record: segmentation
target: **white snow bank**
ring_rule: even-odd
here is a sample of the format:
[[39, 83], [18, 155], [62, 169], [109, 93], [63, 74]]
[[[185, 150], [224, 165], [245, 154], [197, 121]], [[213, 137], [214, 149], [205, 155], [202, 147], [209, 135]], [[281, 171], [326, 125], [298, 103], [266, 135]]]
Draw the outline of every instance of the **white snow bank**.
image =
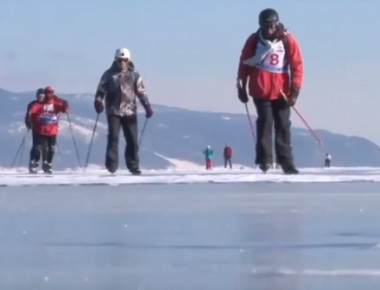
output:
[[89, 167], [85, 173], [81, 170], [67, 170], [54, 172], [54, 175], [45, 175], [42, 173], [35, 175], [30, 175], [25, 167], [18, 170], [0, 169], [0, 186], [52, 185], [94, 185], [103, 184], [110, 185], [133, 184], [163, 184], [186, 183], [228, 183], [247, 182], [251, 183], [258, 182], [285, 183], [320, 183], [343, 182], [380, 182], [380, 177], [379, 168], [356, 170], [341, 169], [327, 170], [315, 168], [301, 169], [301, 174], [297, 175], [285, 175], [280, 171], [273, 171], [266, 174], [261, 173], [258, 169], [235, 169], [231, 170], [222, 168], [218, 168], [208, 172], [204, 169], [186, 169], [178, 170], [174, 168], [166, 170], [145, 170], [141, 176], [131, 176], [127, 170], [120, 170], [114, 175], [109, 174], [105, 169], [94, 167]]

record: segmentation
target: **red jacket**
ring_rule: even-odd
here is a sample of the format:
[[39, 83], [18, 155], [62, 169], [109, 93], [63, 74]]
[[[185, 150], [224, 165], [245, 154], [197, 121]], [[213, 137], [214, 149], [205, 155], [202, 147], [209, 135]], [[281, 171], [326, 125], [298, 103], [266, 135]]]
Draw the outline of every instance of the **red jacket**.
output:
[[223, 156], [224, 154], [224, 158], [230, 158], [232, 155], [232, 148], [230, 146], [226, 146], [224, 149]]
[[53, 136], [58, 134], [58, 119], [59, 113], [64, 113], [68, 111], [68, 105], [65, 100], [61, 99], [54, 95], [54, 97], [46, 98], [41, 102], [36, 103], [32, 105], [28, 112], [31, 123], [34, 131], [39, 134], [47, 136]]
[[[301, 88], [303, 76], [303, 62], [300, 49], [294, 37], [288, 33], [285, 36], [287, 41], [280, 41], [272, 46], [271, 50], [267, 51], [267, 54], [264, 53], [265, 47], [259, 36], [259, 31], [249, 36], [243, 48], [240, 58], [238, 73], [238, 78], [242, 80], [244, 85], [249, 79], [248, 90], [250, 96], [272, 100], [279, 98], [281, 89], [287, 96], [290, 92], [290, 87], [297, 88]], [[257, 58], [261, 51], [263, 58]], [[290, 70], [291, 79], [289, 82], [289, 71]]]

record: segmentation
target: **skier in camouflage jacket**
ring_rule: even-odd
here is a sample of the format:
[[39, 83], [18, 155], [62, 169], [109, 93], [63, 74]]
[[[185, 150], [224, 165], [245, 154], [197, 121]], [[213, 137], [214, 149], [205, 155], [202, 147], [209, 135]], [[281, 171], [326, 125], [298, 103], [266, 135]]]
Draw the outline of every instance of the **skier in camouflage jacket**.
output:
[[105, 106], [108, 124], [108, 140], [107, 144], [105, 165], [108, 171], [112, 173], [116, 172], [118, 165], [118, 148], [120, 129], [122, 128], [126, 142], [125, 155], [126, 166], [132, 174], [140, 174], [138, 150], [137, 104], [136, 98], [138, 98], [146, 113], [146, 118], [152, 118], [153, 112], [144, 85], [143, 81], [139, 73], [135, 71], [130, 52], [127, 48], [116, 49], [115, 58], [110, 68], [103, 73], [95, 95], [94, 108], [99, 115], [104, 109], [103, 101], [105, 101]]

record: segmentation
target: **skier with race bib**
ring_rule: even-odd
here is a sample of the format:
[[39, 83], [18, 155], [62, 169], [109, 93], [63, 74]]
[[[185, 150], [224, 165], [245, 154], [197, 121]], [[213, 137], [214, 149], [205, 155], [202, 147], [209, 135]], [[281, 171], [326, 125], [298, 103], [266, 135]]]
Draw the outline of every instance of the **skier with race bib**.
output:
[[44, 97], [41, 102], [36, 102], [29, 108], [27, 116], [28, 122], [35, 135], [34, 140], [33, 152], [31, 157], [29, 169], [31, 173], [37, 173], [38, 167], [38, 162], [40, 158], [40, 153], [42, 150], [42, 168], [45, 173], [52, 173], [52, 163], [55, 151], [56, 141], [58, 131], [58, 118], [60, 113], [67, 113], [69, 109], [69, 106], [66, 100], [61, 99], [54, 94], [54, 87], [49, 86], [44, 89]]
[[[279, 14], [273, 9], [265, 9], [259, 13], [259, 29], [248, 37], [242, 50], [239, 63], [237, 84], [238, 90], [238, 97], [242, 103], [246, 104], [252, 95], [258, 116], [256, 124], [257, 133], [256, 150], [256, 158], [255, 162], [264, 173], [271, 168], [273, 162], [272, 143], [272, 136], [273, 124], [275, 129], [275, 150], [277, 161], [285, 174], [297, 174], [298, 172], [294, 164], [291, 143], [291, 135], [290, 108], [295, 105], [301, 88], [303, 77], [303, 62], [300, 49], [295, 38], [279, 21]], [[286, 98], [282, 97], [284, 92]]]

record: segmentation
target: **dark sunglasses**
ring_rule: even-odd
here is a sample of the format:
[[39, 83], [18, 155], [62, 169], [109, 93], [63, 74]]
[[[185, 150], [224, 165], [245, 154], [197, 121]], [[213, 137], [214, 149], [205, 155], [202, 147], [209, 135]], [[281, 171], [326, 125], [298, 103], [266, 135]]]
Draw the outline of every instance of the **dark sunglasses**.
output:
[[266, 23], [262, 26], [264, 29], [275, 28], [279, 25], [278, 24], [277, 22], [270, 22]]
[[118, 64], [119, 63], [126, 62], [130, 61], [128, 59], [124, 59], [121, 58], [117, 59]]

